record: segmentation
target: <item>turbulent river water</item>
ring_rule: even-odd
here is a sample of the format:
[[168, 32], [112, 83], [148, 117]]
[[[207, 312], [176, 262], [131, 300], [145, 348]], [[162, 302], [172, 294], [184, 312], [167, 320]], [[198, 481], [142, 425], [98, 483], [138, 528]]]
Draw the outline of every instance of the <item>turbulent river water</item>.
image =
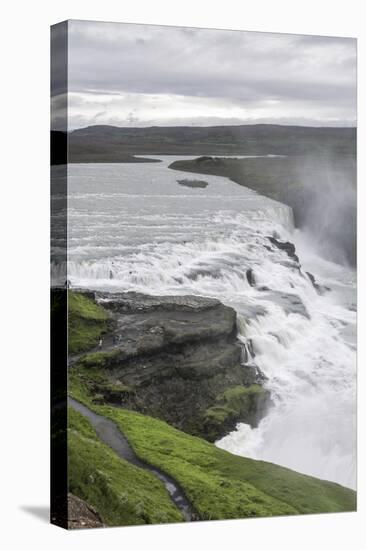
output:
[[[195, 294], [216, 297], [238, 311], [239, 338], [244, 344], [251, 341], [255, 356], [246, 359], [255, 362], [267, 378], [266, 385], [271, 391], [273, 406], [256, 429], [244, 424], [215, 444], [234, 453], [277, 463], [299, 471], [354, 488], [356, 484], [356, 423], [355, 419], [356, 387], [356, 276], [353, 269], [327, 261], [317, 254], [314, 239], [308, 239], [306, 233], [294, 229], [292, 212], [289, 207], [259, 195], [222, 177], [192, 175], [170, 170], [167, 166], [178, 157], [159, 157], [160, 163], [106, 164], [81, 164], [68, 166], [68, 276], [72, 286], [104, 290], [137, 291], [153, 294]], [[296, 269], [284, 250], [280, 250], [269, 241], [268, 236], [295, 243], [302, 270]], [[177, 179], [205, 179], [207, 188], [191, 188], [178, 184]], [[305, 271], [311, 272], [318, 283], [331, 289], [319, 295]], [[256, 286], [249, 285], [246, 273], [251, 267]], [[281, 157], [272, 160], [281, 163]]]

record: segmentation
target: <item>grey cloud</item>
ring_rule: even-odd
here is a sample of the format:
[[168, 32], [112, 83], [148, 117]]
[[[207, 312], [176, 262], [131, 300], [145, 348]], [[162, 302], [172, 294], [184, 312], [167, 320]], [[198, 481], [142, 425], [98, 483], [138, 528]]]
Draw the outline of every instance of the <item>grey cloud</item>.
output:
[[253, 105], [265, 107], [272, 100], [282, 102], [283, 108], [303, 102], [304, 118], [313, 118], [310, 109], [332, 108], [332, 112], [338, 112], [339, 120], [354, 120], [356, 111], [355, 68], [356, 44], [355, 39], [341, 38], [276, 34], [124, 24], [71, 21], [69, 25], [69, 88], [70, 92], [114, 94], [122, 93], [165, 94], [203, 98], [216, 98], [218, 103], [230, 106], [241, 105], [250, 109]]

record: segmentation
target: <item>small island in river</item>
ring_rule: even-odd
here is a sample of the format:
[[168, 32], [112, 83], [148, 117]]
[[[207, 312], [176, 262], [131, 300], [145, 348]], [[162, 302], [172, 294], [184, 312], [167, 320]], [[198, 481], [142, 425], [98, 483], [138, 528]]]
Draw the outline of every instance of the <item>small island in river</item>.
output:
[[189, 187], [192, 188], [205, 188], [209, 185], [208, 184], [206, 181], [200, 180], [195, 180], [184, 179], [180, 180], [177, 180], [177, 183], [183, 186]]

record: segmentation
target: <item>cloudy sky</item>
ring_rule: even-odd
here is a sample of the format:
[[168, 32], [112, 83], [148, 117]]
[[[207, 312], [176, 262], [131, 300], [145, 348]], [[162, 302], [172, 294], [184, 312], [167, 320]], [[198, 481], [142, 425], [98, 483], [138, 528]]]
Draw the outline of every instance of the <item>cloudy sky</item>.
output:
[[107, 124], [123, 126], [241, 124], [262, 122], [286, 124], [346, 126], [355, 125], [356, 115], [356, 43], [355, 39], [198, 29], [142, 25], [70, 21], [69, 26], [69, 85], [68, 108], [70, 129], [96, 124]]

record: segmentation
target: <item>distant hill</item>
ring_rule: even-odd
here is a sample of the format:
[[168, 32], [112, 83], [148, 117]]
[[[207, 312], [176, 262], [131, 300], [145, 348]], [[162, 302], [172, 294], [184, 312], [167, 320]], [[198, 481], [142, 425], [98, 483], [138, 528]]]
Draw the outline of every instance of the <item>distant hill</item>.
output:
[[258, 124], [258, 125], [202, 127], [160, 127], [138, 128], [106, 126], [91, 126], [69, 132], [69, 162], [136, 162], [132, 155], [172, 154], [196, 155], [291, 155], [328, 154], [346, 156], [354, 156], [356, 152], [356, 128], [325, 128]]

